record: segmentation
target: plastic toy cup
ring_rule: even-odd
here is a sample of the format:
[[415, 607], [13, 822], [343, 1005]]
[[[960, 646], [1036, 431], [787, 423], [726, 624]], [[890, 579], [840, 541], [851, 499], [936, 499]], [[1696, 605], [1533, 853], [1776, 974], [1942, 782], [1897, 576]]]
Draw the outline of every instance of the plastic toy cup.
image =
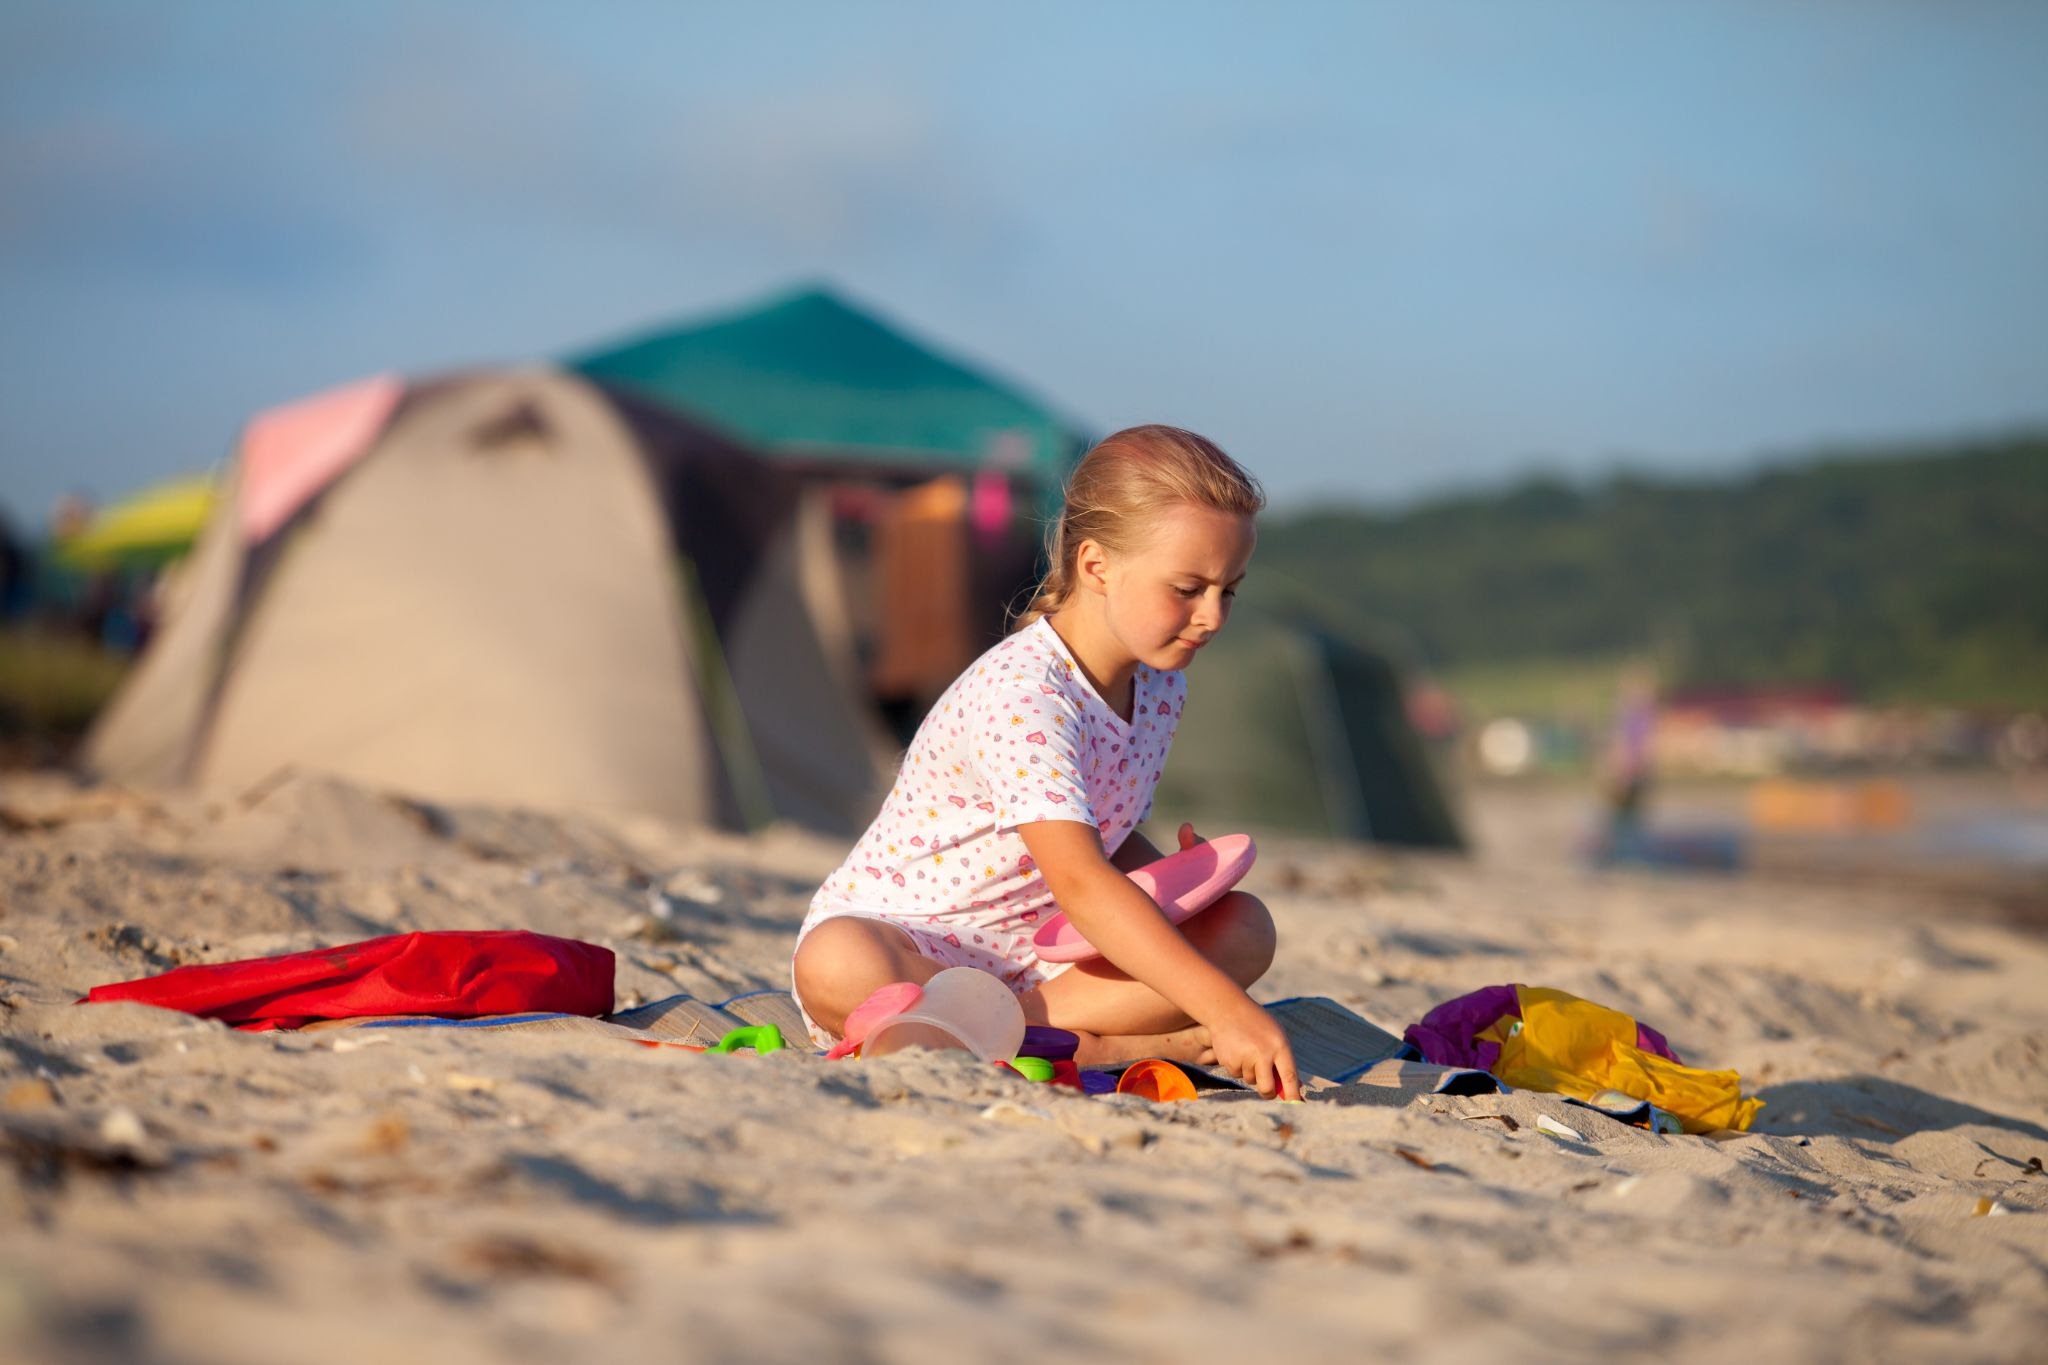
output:
[[913, 1007], [922, 997], [922, 987], [912, 982], [896, 982], [878, 988], [848, 1015], [842, 1027], [842, 1039], [824, 1054], [828, 1060], [836, 1060], [858, 1052], [870, 1030], [883, 1020]]
[[1012, 1059], [1022, 1043], [1026, 1021], [1016, 996], [995, 976], [971, 967], [955, 967], [942, 970], [925, 983], [922, 997], [913, 1007], [874, 1024], [861, 1047], [862, 1058], [871, 1059], [914, 1046], [938, 1050], [967, 1050], [985, 1062]]
[[1131, 1064], [1125, 1069], [1116, 1086], [1117, 1093], [1135, 1095], [1154, 1102], [1186, 1101], [1196, 1099], [1197, 1092], [1193, 1083], [1181, 1069], [1172, 1063], [1161, 1059], [1146, 1059]]

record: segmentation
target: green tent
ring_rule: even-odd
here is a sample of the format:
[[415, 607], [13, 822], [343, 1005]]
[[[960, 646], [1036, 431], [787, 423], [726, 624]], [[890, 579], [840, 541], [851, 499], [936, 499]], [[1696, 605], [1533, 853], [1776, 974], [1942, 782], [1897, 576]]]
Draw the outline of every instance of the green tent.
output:
[[918, 477], [988, 468], [1008, 470], [1053, 496], [1086, 443], [1076, 428], [1043, 404], [912, 339], [826, 288], [809, 286], [740, 312], [668, 330], [572, 359], [569, 364], [585, 376], [708, 420], [789, 463], [821, 469]]
[[1398, 675], [1385, 654], [1304, 610], [1241, 605], [1190, 671], [1189, 696], [1155, 802], [1155, 810], [1172, 821], [1192, 820], [1204, 834], [1244, 829], [1438, 848], [1463, 847], [1457, 821], [1420, 738], [1408, 720]]

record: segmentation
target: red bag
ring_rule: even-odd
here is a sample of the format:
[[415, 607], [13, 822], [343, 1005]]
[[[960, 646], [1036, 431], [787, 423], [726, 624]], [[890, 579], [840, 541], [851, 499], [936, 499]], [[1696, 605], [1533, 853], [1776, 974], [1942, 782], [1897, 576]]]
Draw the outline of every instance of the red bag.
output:
[[223, 1020], [252, 1031], [299, 1027], [312, 1021], [386, 1015], [425, 1015], [455, 1018], [530, 1012], [602, 1015], [612, 1010], [615, 958], [609, 948], [528, 931], [440, 931], [408, 933], [270, 958], [181, 967], [155, 977], [91, 988], [85, 1002], [132, 1001]]

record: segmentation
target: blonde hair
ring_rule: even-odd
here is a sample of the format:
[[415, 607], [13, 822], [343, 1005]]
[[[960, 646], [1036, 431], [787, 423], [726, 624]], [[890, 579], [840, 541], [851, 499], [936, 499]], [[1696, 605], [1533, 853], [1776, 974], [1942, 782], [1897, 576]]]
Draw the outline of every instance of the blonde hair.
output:
[[1082, 541], [1092, 539], [1114, 554], [1128, 553], [1143, 545], [1160, 512], [1182, 502], [1250, 518], [1265, 506], [1265, 496], [1256, 479], [1209, 439], [1177, 427], [1152, 424], [1126, 428], [1099, 441], [1080, 461], [1067, 482], [1062, 513], [1048, 529], [1046, 548], [1049, 569], [1024, 610], [1018, 614], [1013, 628], [1022, 628], [1063, 607], [1074, 590], [1074, 557]]

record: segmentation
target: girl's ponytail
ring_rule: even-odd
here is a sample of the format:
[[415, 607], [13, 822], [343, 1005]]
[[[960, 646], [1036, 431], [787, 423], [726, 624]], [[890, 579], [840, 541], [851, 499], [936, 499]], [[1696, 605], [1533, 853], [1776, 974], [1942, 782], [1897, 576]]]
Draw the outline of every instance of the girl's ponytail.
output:
[[1063, 510], [1047, 529], [1047, 572], [1024, 609], [1016, 615], [1012, 629], [1020, 629], [1062, 608], [1074, 590], [1073, 559], [1082, 541], [1092, 539], [1117, 554], [1140, 547], [1158, 514], [1174, 504], [1185, 503], [1249, 517], [1263, 509], [1266, 500], [1257, 480], [1208, 439], [1180, 428], [1156, 424], [1127, 428], [1099, 441], [1076, 466], [1066, 486]]
[[1023, 610], [1016, 615], [1012, 628], [1020, 629], [1059, 609], [1071, 591], [1071, 558], [1065, 542], [1066, 519], [1063, 515], [1054, 519], [1048, 528], [1046, 550], [1048, 569]]

